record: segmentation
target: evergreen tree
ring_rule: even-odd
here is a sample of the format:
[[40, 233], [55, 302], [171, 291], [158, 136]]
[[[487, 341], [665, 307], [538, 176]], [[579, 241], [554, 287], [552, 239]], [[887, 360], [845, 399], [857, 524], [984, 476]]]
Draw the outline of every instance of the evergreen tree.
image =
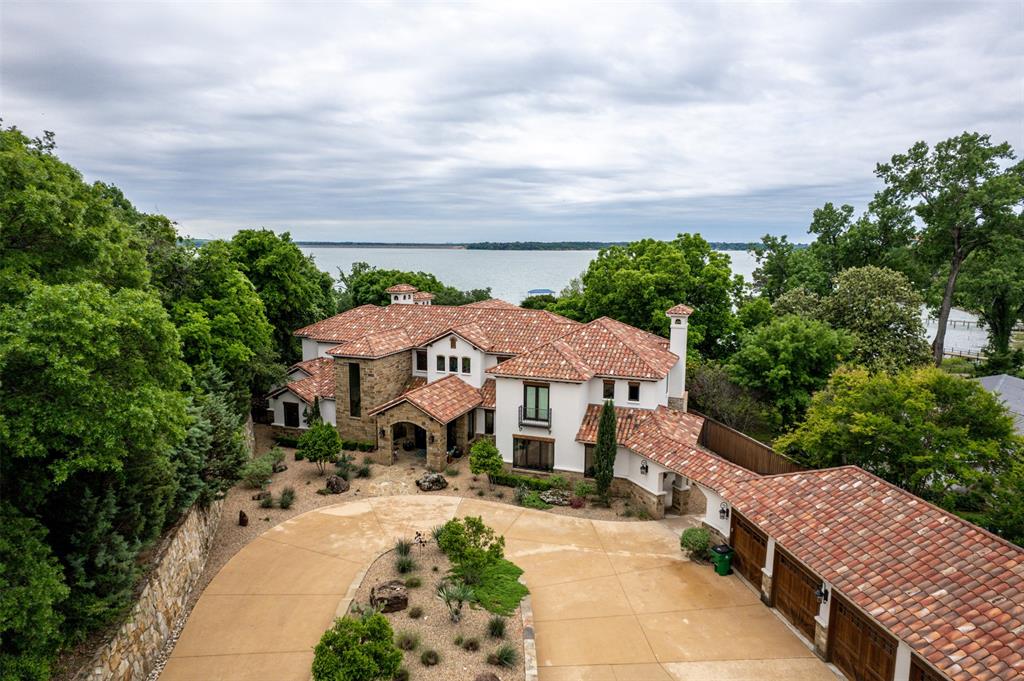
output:
[[594, 475], [598, 495], [606, 505], [609, 500], [609, 492], [614, 472], [614, 465], [617, 452], [616, 416], [612, 400], [607, 400], [604, 404], [599, 423], [594, 458]]

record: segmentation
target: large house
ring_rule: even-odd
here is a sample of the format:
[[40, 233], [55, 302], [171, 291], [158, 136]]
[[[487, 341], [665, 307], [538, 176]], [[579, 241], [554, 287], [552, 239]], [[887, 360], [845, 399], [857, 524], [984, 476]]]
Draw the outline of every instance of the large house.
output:
[[509, 469], [589, 476], [602, 402], [614, 400], [618, 443], [614, 489], [643, 505], [656, 518], [669, 508], [703, 514], [703, 523], [735, 548], [735, 569], [820, 657], [851, 679], [875, 681], [1004, 680], [1024, 678], [1024, 550], [853, 466], [761, 476], [703, 447], [711, 422], [686, 410], [685, 363], [689, 309], [681, 304], [667, 311], [671, 329], [668, 341], [605, 317], [583, 325], [555, 315], [493, 300], [457, 307], [437, 306], [409, 285], [390, 288], [391, 305], [360, 307], [296, 331], [303, 343], [303, 361], [292, 367], [289, 382], [270, 395], [275, 427], [301, 430], [313, 403], [344, 438], [374, 442], [385, 463], [398, 448], [423, 452], [429, 468], [442, 469], [449, 451], [483, 435], [493, 435]]
[[[302, 430], [315, 401], [324, 420], [335, 425], [343, 439], [372, 442], [386, 463], [399, 448], [423, 452], [428, 468], [441, 471], [453, 450], [465, 452], [472, 440], [483, 435], [493, 436], [509, 469], [591, 476], [597, 423], [603, 401], [614, 400], [618, 419], [619, 452], [615, 464], [615, 492], [632, 498], [657, 518], [668, 508], [701, 508], [709, 497], [716, 508], [720, 502], [709, 483], [724, 477], [741, 477], [750, 473], [712, 454], [697, 444], [704, 418], [686, 412], [685, 384], [688, 307], [680, 304], [668, 310], [671, 334], [668, 340], [605, 317], [583, 325], [547, 311], [526, 309], [495, 299], [459, 306], [438, 306], [412, 286], [401, 284], [387, 289], [392, 301], [387, 306], [364, 305], [295, 331], [302, 340], [303, 361], [290, 368], [289, 382], [272, 393], [269, 400], [275, 426]], [[693, 484], [699, 485], [704, 495], [689, 495]]]

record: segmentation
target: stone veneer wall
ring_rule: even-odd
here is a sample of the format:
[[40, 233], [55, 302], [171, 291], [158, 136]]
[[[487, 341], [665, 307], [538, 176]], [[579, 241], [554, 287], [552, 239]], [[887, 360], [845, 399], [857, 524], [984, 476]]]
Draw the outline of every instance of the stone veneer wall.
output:
[[[377, 417], [368, 415], [372, 409], [399, 396], [412, 375], [412, 351], [406, 351], [375, 360], [359, 360], [339, 357], [335, 359], [336, 393], [336, 420], [338, 432], [343, 439], [377, 442]], [[347, 366], [351, 363], [359, 364], [360, 371], [361, 417], [349, 416], [349, 370]]]
[[146, 678], [156, 658], [173, 632], [179, 617], [183, 614], [191, 591], [204, 570], [209, 550], [223, 510], [224, 500], [212, 502], [208, 509], [192, 508], [174, 530], [164, 538], [153, 567], [127, 620], [76, 676], [74, 681], [139, 681]]
[[[378, 444], [378, 452], [393, 452], [393, 425], [397, 423], [411, 423], [424, 429], [427, 434], [427, 467], [432, 471], [443, 471], [446, 463], [446, 452], [445, 448], [446, 432], [445, 427], [408, 402], [403, 402], [385, 411], [376, 417], [380, 427], [385, 432], [384, 437], [377, 434]], [[431, 437], [434, 441], [430, 442]]]

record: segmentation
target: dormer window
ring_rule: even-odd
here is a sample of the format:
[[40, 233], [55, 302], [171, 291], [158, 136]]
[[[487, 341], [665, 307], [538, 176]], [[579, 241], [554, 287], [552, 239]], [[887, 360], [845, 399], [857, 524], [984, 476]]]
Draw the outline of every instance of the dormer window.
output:
[[615, 380], [603, 380], [603, 390], [602, 395], [603, 399], [608, 400], [614, 400], [615, 384]]
[[449, 372], [454, 373], [458, 373], [458, 362], [459, 358], [455, 356], [451, 356], [448, 358], [449, 362]]
[[631, 402], [638, 402], [640, 399], [640, 383], [636, 382], [630, 382], [628, 385], [628, 400]]
[[439, 372], [445, 372], [445, 357], [441, 355], [436, 355], [436, 370]]
[[428, 365], [428, 356], [426, 350], [416, 350], [416, 370], [419, 371], [426, 372]]
[[471, 357], [462, 357], [461, 364], [462, 373], [467, 374], [471, 372]]

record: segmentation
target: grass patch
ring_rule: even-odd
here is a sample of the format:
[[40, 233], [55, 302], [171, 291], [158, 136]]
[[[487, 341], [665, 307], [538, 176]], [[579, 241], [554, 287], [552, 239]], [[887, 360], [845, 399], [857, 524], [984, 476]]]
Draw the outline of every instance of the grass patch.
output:
[[481, 583], [474, 586], [474, 593], [479, 604], [493, 614], [507, 616], [511, 615], [524, 597], [529, 593], [527, 587], [517, 581], [523, 570], [511, 562], [505, 559], [501, 559], [492, 562], [483, 569]]

